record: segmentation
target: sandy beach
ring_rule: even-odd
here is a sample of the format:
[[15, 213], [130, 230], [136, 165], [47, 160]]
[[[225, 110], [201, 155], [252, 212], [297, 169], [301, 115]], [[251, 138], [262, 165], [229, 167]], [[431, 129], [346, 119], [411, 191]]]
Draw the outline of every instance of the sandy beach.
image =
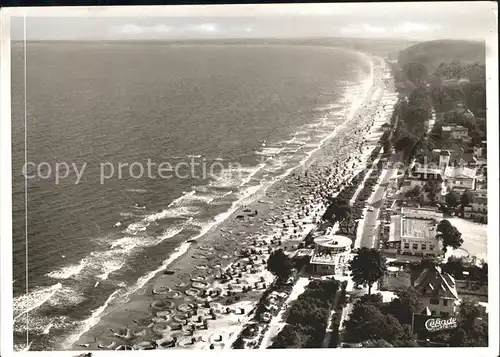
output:
[[265, 191], [261, 190], [245, 201], [225, 220], [195, 241], [181, 245], [166, 272], [162, 270], [133, 295], [126, 304], [115, 307], [96, 324], [76, 339], [67, 341], [67, 345], [62, 347], [80, 351], [101, 349], [109, 350], [181, 348], [212, 349], [230, 348], [246, 322], [252, 318], [252, 311], [262, 294], [275, 278], [266, 269], [266, 261], [272, 251], [280, 247], [292, 252], [321, 218], [329, 198], [339, 192], [359, 170], [363, 169], [381, 134], [380, 125], [389, 121], [396, 98], [394, 84], [383, 59], [374, 58], [373, 83], [364, 101], [345, 123], [337, 129], [334, 137], [328, 141], [306, 162], [283, 179], [276, 182]]

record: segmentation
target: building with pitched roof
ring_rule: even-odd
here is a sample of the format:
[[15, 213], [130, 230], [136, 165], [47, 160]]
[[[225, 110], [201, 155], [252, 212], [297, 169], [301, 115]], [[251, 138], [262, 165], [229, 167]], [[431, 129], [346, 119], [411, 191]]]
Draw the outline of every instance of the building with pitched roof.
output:
[[413, 282], [413, 286], [419, 295], [420, 300], [426, 308], [428, 308], [433, 316], [447, 317], [457, 313], [460, 300], [457, 292], [455, 279], [449, 274], [443, 272], [439, 266], [435, 265], [424, 269]]

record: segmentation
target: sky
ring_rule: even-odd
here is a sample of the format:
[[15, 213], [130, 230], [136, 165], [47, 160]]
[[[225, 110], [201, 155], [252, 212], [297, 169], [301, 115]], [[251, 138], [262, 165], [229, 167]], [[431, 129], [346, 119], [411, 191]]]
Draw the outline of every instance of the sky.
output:
[[[26, 39], [31, 40], [99, 40], [154, 39], [259, 38], [349, 37], [358, 38], [388, 38], [413, 40], [452, 39], [484, 40], [492, 31], [497, 32], [497, 5], [493, 2], [426, 2], [390, 3], [353, 3], [279, 4], [188, 6], [138, 7], [50, 8], [37, 8], [19, 9], [26, 12]], [[24, 39], [24, 23], [22, 18], [11, 18], [11, 39], [18, 40]]]

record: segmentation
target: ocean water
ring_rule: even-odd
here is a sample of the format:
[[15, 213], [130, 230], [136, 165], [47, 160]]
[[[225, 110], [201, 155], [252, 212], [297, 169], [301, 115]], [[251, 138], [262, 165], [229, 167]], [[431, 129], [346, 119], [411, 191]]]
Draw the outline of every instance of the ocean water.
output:
[[[308, 46], [116, 44], [62, 43], [28, 43], [26, 50], [26, 91], [24, 85], [24, 46], [15, 44], [12, 49], [13, 233], [15, 343], [19, 346], [30, 344], [32, 350], [57, 348], [70, 335], [90, 327], [114, 300], [141, 287], [158, 267], [186, 240], [200, 236], [212, 226], [226, 218], [237, 202], [284, 175], [309, 157], [345, 118], [353, 104], [363, 97], [370, 75], [370, 63], [358, 53], [340, 49]], [[24, 162], [30, 162], [27, 184], [22, 173]], [[159, 176], [158, 165], [173, 169]], [[69, 174], [64, 178], [64, 162], [69, 166]], [[60, 178], [56, 184], [56, 167], [58, 163]], [[82, 174], [78, 182], [75, 167]]]

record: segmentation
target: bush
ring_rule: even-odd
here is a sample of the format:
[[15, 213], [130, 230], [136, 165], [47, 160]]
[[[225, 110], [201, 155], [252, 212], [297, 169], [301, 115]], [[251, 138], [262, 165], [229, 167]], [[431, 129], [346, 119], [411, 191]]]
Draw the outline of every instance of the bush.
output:
[[340, 286], [340, 282], [333, 280], [314, 280], [309, 283], [306, 289], [293, 304], [289, 312], [287, 319], [287, 324], [283, 330], [278, 334], [271, 348], [293, 348], [316, 347], [321, 347], [330, 311], [332, 308], [336, 293]]

